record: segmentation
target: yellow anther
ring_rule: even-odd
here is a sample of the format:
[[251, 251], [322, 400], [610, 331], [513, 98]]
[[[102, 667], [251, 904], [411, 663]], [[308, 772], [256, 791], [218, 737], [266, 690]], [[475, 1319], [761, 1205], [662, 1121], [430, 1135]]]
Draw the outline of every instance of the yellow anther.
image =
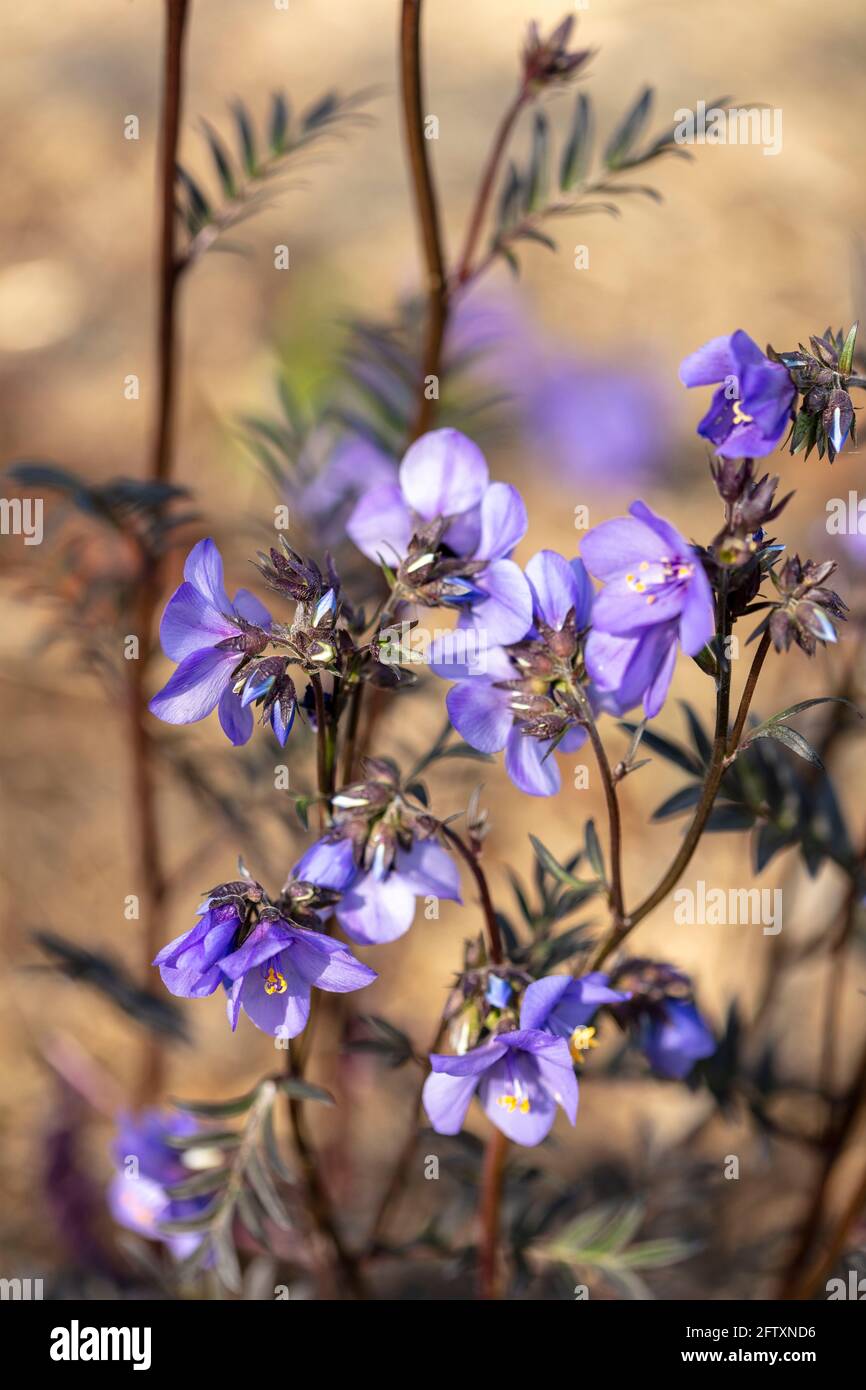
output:
[[628, 584], [630, 585], [634, 583], [635, 577], [633, 574], [627, 574], [626, 579]]
[[589, 1026], [579, 1026], [574, 1029], [569, 1041], [569, 1050], [574, 1061], [579, 1064], [583, 1064], [585, 1052], [598, 1046], [598, 1042], [595, 1037], [596, 1031], [595, 1027]]
[[640, 593], [644, 592], [646, 588], [646, 584], [642, 581], [636, 581], [633, 586], [636, 592]]
[[652, 604], [656, 601], [657, 595], [652, 594], [648, 595], [646, 601], [648, 605]]
[[688, 578], [692, 573], [694, 568], [690, 565], [681, 565], [677, 571], [677, 578]]
[[269, 995], [286, 993], [287, 985], [285, 977], [271, 965], [265, 978], [264, 983], [264, 990]]
[[497, 1104], [511, 1113], [517, 1111], [522, 1114], [526, 1114], [530, 1112], [530, 1102], [528, 1098], [521, 1098], [512, 1094], [503, 1094], [497, 1099]]
[[753, 417], [743, 412], [739, 400], [733, 401], [733, 421], [735, 425], [744, 424], [753, 422]]
[[639, 567], [641, 571], [645, 571], [649, 569], [649, 562], [645, 560], [641, 562]]

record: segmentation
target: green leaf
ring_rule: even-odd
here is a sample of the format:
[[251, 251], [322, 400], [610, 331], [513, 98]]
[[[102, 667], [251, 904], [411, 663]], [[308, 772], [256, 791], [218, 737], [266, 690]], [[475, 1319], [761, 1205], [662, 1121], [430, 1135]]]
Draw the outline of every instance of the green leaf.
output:
[[248, 112], [242, 102], [236, 101], [231, 108], [235, 123], [239, 148], [244, 169], [249, 176], [254, 176], [257, 169], [257, 163], [254, 132]]
[[314, 1101], [329, 1105], [335, 1105], [336, 1101], [331, 1093], [325, 1089], [304, 1080], [288, 1077], [282, 1077], [275, 1081], [277, 1089], [293, 1098]]
[[206, 120], [202, 120], [202, 128], [210, 150], [224, 196], [231, 201], [237, 196], [237, 186], [229, 155], [222, 141], [213, 128]]
[[216, 1192], [224, 1188], [233, 1171], [229, 1166], [204, 1170], [169, 1186], [165, 1189], [169, 1196], [175, 1199], [184, 1199]]
[[537, 111], [534, 119], [532, 149], [526, 184], [526, 210], [534, 210], [544, 205], [546, 201], [549, 182], [549, 129], [547, 119], [543, 112]]
[[741, 750], [750, 747], [752, 743], [762, 738], [769, 738], [781, 743], [799, 756], [816, 766], [823, 769], [823, 764], [818, 754], [805, 737], [785, 724], [770, 724], [751, 733], [741, 746]]
[[593, 820], [591, 818], [587, 823], [585, 829], [585, 845], [587, 857], [598, 878], [603, 884], [606, 880], [606, 873], [603, 853]]
[[530, 834], [529, 838], [540, 865], [553, 877], [558, 881], [576, 889], [597, 888], [598, 884], [590, 880], [580, 880], [564, 868], [542, 842], [535, 836]]
[[269, 142], [272, 153], [279, 154], [284, 152], [289, 123], [289, 108], [285, 97], [281, 92], [273, 95], [269, 124]]
[[564, 191], [568, 191], [585, 178], [590, 162], [592, 139], [592, 110], [590, 100], [586, 94], [580, 93], [577, 98], [569, 137], [563, 151], [560, 168], [560, 188]]
[[190, 1101], [173, 1098], [171, 1102], [174, 1107], [184, 1112], [203, 1118], [228, 1118], [241, 1115], [248, 1111], [258, 1095], [259, 1085], [244, 1095], [223, 1101]]
[[604, 153], [604, 163], [610, 170], [621, 167], [628, 162], [628, 156], [647, 123], [653, 99], [653, 90], [647, 86], [642, 92], [631, 109], [627, 113], [609, 140]]
[[[703, 766], [697, 757], [678, 743], [650, 730], [644, 730], [642, 741], [646, 748], [658, 754], [693, 776], [702, 776]], [[639, 726], [627, 721], [622, 721], [619, 727], [632, 735]]]
[[847, 336], [839, 358], [838, 367], [840, 374], [849, 376], [853, 367], [854, 353], [859, 324], [857, 320], [852, 326]]

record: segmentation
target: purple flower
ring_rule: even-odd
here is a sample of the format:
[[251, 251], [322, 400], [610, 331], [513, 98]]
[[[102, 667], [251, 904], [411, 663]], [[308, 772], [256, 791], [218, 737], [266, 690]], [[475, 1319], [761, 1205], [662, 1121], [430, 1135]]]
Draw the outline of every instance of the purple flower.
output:
[[586, 571], [579, 559], [570, 563], [554, 551], [538, 551], [525, 567], [533, 604], [533, 625], [523, 642], [487, 651], [485, 674], [473, 675], [466, 664], [441, 659], [441, 644], [431, 648], [431, 667], [438, 675], [457, 680], [445, 699], [452, 724], [469, 745], [490, 754], [505, 750], [505, 766], [512, 783], [529, 795], [554, 795], [560, 787], [560, 775], [552, 750], [572, 753], [586, 741], [586, 730], [575, 723], [574, 712], [562, 704], [556, 687], [571, 678], [579, 648], [579, 635], [589, 624], [594, 593]]
[[696, 655], [714, 634], [712, 591], [698, 556], [672, 525], [656, 515], [639, 500], [630, 507], [630, 516], [601, 523], [587, 534], [580, 548], [588, 570], [605, 584], [596, 597], [592, 613], [593, 628], [586, 643], [586, 670], [601, 691], [615, 691], [620, 709], [630, 709], [642, 699], [647, 719], [657, 714], [665, 701], [675, 663], [678, 640], [687, 655]]
[[[334, 546], [344, 539], [346, 524], [360, 497], [375, 487], [393, 483], [397, 473], [397, 461], [364, 438], [352, 436], [343, 437], [335, 442], [325, 437], [318, 439], [315, 435], [299, 461], [300, 482], [290, 488], [289, 497], [312, 534], [316, 535], [321, 546]], [[315, 456], [322, 449], [327, 449], [327, 456], [320, 463]]]
[[509, 556], [527, 529], [526, 509], [515, 487], [490, 481], [487, 464], [478, 446], [455, 429], [441, 429], [427, 433], [410, 446], [401, 463], [398, 482], [380, 485], [361, 496], [346, 526], [350, 538], [369, 559], [397, 565], [402, 597], [411, 597], [429, 606], [454, 606], [460, 609], [459, 626], [476, 628], [492, 644], [517, 641], [531, 623], [531, 594], [521, 571]]
[[[388, 840], [374, 838], [372, 852], [365, 856], [370, 862], [368, 867], [358, 865], [352, 839], [326, 836], [311, 846], [293, 870], [298, 878], [324, 886], [341, 888], [342, 895], [334, 910], [337, 922], [351, 940], [362, 945], [381, 944], [395, 940], [407, 932], [414, 919], [417, 896], [431, 897], [461, 902], [459, 873], [453, 857], [435, 840], [413, 838], [408, 848], [398, 844], [388, 853], [383, 852]], [[339, 808], [339, 793], [333, 804]]]
[[530, 1147], [542, 1142], [553, 1126], [557, 1104], [563, 1108], [572, 1126], [576, 1122], [578, 1087], [566, 1041], [536, 1029], [523, 1029], [501, 1034], [460, 1057], [438, 1054], [430, 1055], [432, 1070], [424, 1085], [423, 1104], [433, 1129], [442, 1134], [455, 1134], [461, 1130], [472, 1097], [477, 1089], [481, 1103], [491, 1122], [515, 1143]]
[[241, 745], [251, 737], [254, 716], [233, 688], [233, 675], [245, 659], [263, 651], [272, 619], [262, 603], [249, 592], [241, 589], [231, 603], [224, 590], [222, 558], [212, 538], [198, 543], [188, 555], [184, 568], [185, 579], [169, 600], [159, 628], [164, 653], [179, 664], [165, 686], [151, 699], [149, 709], [163, 721], [176, 724], [196, 723], [217, 708], [221, 725], [232, 744]]
[[642, 1021], [639, 1036], [640, 1045], [653, 1069], [664, 1077], [680, 1080], [687, 1076], [697, 1060], [711, 1056], [716, 1050], [718, 1044], [693, 1002], [665, 1000], [658, 1015], [646, 1015]]
[[351, 992], [371, 984], [377, 977], [377, 973], [356, 959], [344, 945], [321, 932], [306, 929], [282, 918], [269, 916], [259, 922], [236, 951], [220, 960], [220, 968], [230, 982], [228, 1014], [232, 1029], [236, 1029], [240, 1008], [262, 1032], [286, 1038], [296, 1037], [303, 1029], [309, 1017], [311, 987], [339, 993]]
[[242, 917], [238, 906], [231, 903], [211, 908], [206, 906], [194, 927], [180, 935], [160, 950], [153, 963], [159, 967], [161, 977], [167, 989], [177, 997], [200, 998], [210, 996], [226, 980], [220, 967], [222, 960], [232, 952], [235, 940], [242, 923]]
[[357, 960], [344, 945], [319, 930], [323, 916], [331, 910], [339, 889], [351, 879], [353, 866], [334, 862], [320, 865], [319, 882], [315, 885], [291, 875], [275, 905], [267, 898], [260, 884], [250, 880], [222, 884], [211, 892], [194, 927], [164, 947], [154, 959], [166, 987], [176, 996], [196, 998], [210, 996], [221, 984], [229, 994], [228, 1013], [233, 1031], [241, 1008], [262, 1031], [294, 1038], [304, 1028], [309, 1012], [312, 985], [331, 992], [348, 992], [371, 983], [377, 974]]
[[[138, 1116], [124, 1115], [120, 1117], [118, 1135], [113, 1147], [113, 1156], [119, 1170], [111, 1181], [108, 1191], [109, 1206], [115, 1220], [124, 1227], [148, 1238], [165, 1242], [177, 1259], [183, 1259], [196, 1249], [203, 1237], [198, 1233], [162, 1234], [159, 1223], [194, 1217], [208, 1206], [209, 1196], [181, 1200], [170, 1197], [166, 1189], [193, 1175], [184, 1164], [181, 1153], [169, 1145], [168, 1138], [194, 1135], [198, 1127], [192, 1116], [149, 1109]], [[203, 1147], [207, 1144], [206, 1132], [202, 1133]]]
[[760, 457], [773, 452], [788, 425], [796, 392], [788, 370], [782, 364], [771, 362], [742, 329], [730, 335], [713, 339], [684, 360], [679, 371], [680, 380], [688, 387], [722, 383], [714, 396], [709, 410], [698, 426], [698, 433], [712, 442], [718, 455], [733, 458]]
[[680, 1080], [686, 1077], [697, 1060], [710, 1056], [717, 1050], [716, 1040], [701, 1016], [694, 1001], [692, 982], [687, 975], [670, 964], [644, 959], [632, 959], [622, 963], [616, 970], [615, 983], [629, 987], [623, 1002], [611, 1004], [611, 1011], [623, 1027], [629, 1026], [654, 1070], [664, 1077]]
[[545, 976], [529, 985], [523, 997], [520, 1016], [521, 1029], [541, 1029], [567, 1041], [572, 1059], [581, 1064], [584, 1051], [595, 1046], [594, 1029], [587, 1026], [601, 1005], [623, 1003], [631, 997], [629, 992], [618, 991], [609, 987], [607, 973], [593, 972], [577, 979], [564, 975]]

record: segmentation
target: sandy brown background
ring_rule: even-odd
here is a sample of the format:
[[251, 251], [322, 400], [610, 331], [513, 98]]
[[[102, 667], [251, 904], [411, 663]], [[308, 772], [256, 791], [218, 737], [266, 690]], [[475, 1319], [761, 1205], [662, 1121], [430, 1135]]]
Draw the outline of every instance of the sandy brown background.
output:
[[[727, 93], [783, 109], [784, 150], [774, 159], [755, 148], [703, 148], [693, 164], [669, 160], [652, 173], [665, 205], [629, 202], [621, 219], [562, 224], [558, 254], [527, 247], [520, 293], [540, 329], [567, 347], [645, 356], [671, 377], [675, 416], [668, 477], [648, 499], [688, 534], [710, 536], [716, 516], [694, 427], [705, 398], [675, 385], [677, 362], [708, 337], [740, 327], [781, 347], [857, 315], [852, 247], [866, 224], [858, 149], [862, 127], [863, 9], [857, 0], [815, 6], [806, 0], [596, 0], [580, 15], [581, 39], [598, 50], [587, 83], [608, 128], [646, 80], [657, 86], [656, 125], [668, 124], [676, 108]], [[152, 0], [32, 0], [0, 14], [0, 125], [6, 131], [0, 225], [0, 357], [3, 459], [51, 458], [94, 479], [144, 472], [153, 404], [154, 172], [161, 7]], [[243, 230], [250, 257], [209, 256], [181, 296], [182, 380], [176, 475], [193, 489], [226, 553], [231, 589], [246, 581], [245, 557], [273, 502], [233, 431], [238, 413], [272, 407], [275, 352], [281, 349], [307, 384], [324, 370], [333, 323], [346, 312], [385, 313], [419, 272], [396, 101], [396, 6], [392, 0], [293, 0], [286, 14], [266, 0], [192, 0], [183, 159], [205, 167], [194, 121], [204, 113], [223, 127], [225, 101], [240, 94], [260, 113], [269, 92], [284, 86], [300, 107], [328, 88], [377, 87], [371, 127], [353, 133], [303, 176], [307, 183]], [[0, 1241], [49, 1265], [58, 1255], [41, 1209], [33, 1162], [52, 1097], [38, 1054], [56, 1030], [75, 1037], [125, 1090], [140, 1034], [88, 993], [20, 969], [35, 957], [26, 931], [43, 924], [139, 965], [133, 926], [122, 915], [133, 878], [122, 723], [101, 685], [77, 669], [68, 647], [43, 651], [44, 615], [20, 597], [41, 552], [4, 538], [2, 653], [4, 968], [0, 999]], [[434, 156], [449, 248], [457, 248], [491, 126], [513, 87], [516, 55], [529, 17], [550, 28], [565, 8], [561, 0], [432, 0], [426, 20], [427, 108], [441, 120]], [[694, 970], [708, 1015], [718, 1024], [733, 994], [748, 1012], [768, 964], [768, 941], [756, 927], [674, 928], [667, 903], [641, 928], [635, 945]], [[408, 1029], [423, 1046], [474, 918], [471, 903], [374, 955], [383, 977], [363, 1002]], [[585, 1085], [577, 1133], [558, 1132], [574, 1173], [606, 1154], [642, 1151], [647, 1117], [664, 1134], [688, 1131], [706, 1102], [657, 1087]], [[504, 887], [504, 867], [529, 868], [529, 828], [564, 857], [589, 813], [601, 818], [598, 794], [564, 789], [553, 804], [527, 803], [496, 767], [482, 770], [496, 825], [487, 855], [494, 885]], [[618, 513], [631, 498], [616, 478], [616, 460], [587, 488], [545, 478], [545, 460], [504, 444], [491, 469], [524, 487], [532, 522], [518, 559], [543, 546], [574, 551], [573, 506], [586, 501], [595, 519]], [[230, 1095], [269, 1065], [268, 1041], [246, 1025], [232, 1039], [218, 1001], [188, 1006], [197, 1047], [173, 1052], [170, 1090]], [[835, 553], [822, 525], [825, 500], [858, 485], [862, 455], [846, 452], [835, 466], [779, 455], [774, 464], [799, 491], [784, 526], [791, 547]], [[626, 785], [627, 888], [632, 899], [651, 883], [676, 842], [677, 825], [646, 827], [647, 812], [679, 782], [657, 762]], [[361, 1203], [376, 1171], [365, 1158], [393, 1150], [409, 1077], [390, 1073], [354, 1120], [357, 1161], [346, 1204]], [[747, 1225], [773, 1192], [775, 1222], [791, 1216], [809, 1178], [792, 1156], [755, 1157], [735, 1218]], [[824, 691], [851, 650], [772, 662], [756, 705], [762, 713]], [[814, 1052], [815, 978], [802, 971], [791, 980], [775, 1022], [785, 1056], [807, 1076]], [[236, 845], [219, 839], [175, 892], [163, 939], [182, 931], [203, 885], [231, 874]], [[810, 932], [844, 887], [830, 870], [814, 884], [786, 875], [785, 933]], [[704, 843], [689, 876], [722, 886], [751, 882], [745, 839], [723, 836]], [[164, 821], [173, 866], [197, 851], [208, 826], [193, 804], [165, 786]], [[844, 743], [837, 768], [856, 834], [862, 819], [862, 758], [858, 744]], [[441, 710], [423, 697], [389, 725], [398, 742], [437, 728]], [[709, 1160], [748, 1150], [744, 1131], [715, 1122], [699, 1141]], [[451, 766], [434, 780], [446, 810], [462, 805], [479, 772]], [[710, 706], [707, 682], [683, 663], [673, 693]], [[221, 735], [212, 720], [180, 735], [223, 757]], [[852, 1032], [862, 1028], [863, 996], [849, 979], [844, 1004]], [[268, 834], [269, 870], [279, 873], [296, 851]], [[141, 402], [124, 401], [121, 381], [131, 371], [142, 376]], [[291, 273], [272, 270], [274, 242], [290, 244]], [[572, 269], [574, 243], [590, 246], [590, 271]], [[127, 114], [140, 116], [141, 141], [122, 139]], [[94, 1137], [94, 1163], [105, 1168], [106, 1129]], [[659, 724], [680, 732], [673, 699]], [[355, 1078], [364, 1097], [375, 1072], [363, 1066]], [[761, 884], [774, 887], [785, 867], [777, 860]], [[568, 98], [548, 103], [562, 129]], [[487, 290], [509, 278], [497, 268]]]

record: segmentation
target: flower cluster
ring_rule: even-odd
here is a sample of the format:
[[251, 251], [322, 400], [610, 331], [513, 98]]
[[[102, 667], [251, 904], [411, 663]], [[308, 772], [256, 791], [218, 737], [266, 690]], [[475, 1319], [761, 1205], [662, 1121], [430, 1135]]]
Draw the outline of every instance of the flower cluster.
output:
[[234, 1031], [241, 1008], [260, 1030], [285, 1038], [296, 1037], [305, 1027], [309, 1014], [312, 987], [339, 994], [362, 988], [376, 980], [376, 972], [357, 960], [347, 948], [324, 932], [322, 920], [332, 909], [344, 876], [335, 872], [328, 887], [291, 877], [274, 903], [270, 901], [261, 885], [250, 879], [220, 884], [208, 894], [195, 925], [163, 948], [154, 959], [164, 983], [173, 995], [191, 998], [208, 997], [221, 986], [226, 990], [228, 1017]]
[[[148, 1110], [137, 1116], [122, 1115], [112, 1151], [117, 1170], [110, 1184], [108, 1195], [109, 1206], [114, 1219], [123, 1227], [148, 1238], [164, 1242], [178, 1260], [191, 1255], [203, 1237], [193, 1232], [163, 1233], [163, 1223], [187, 1221], [200, 1215], [211, 1199], [207, 1196], [173, 1198], [169, 1190], [192, 1176], [192, 1169], [184, 1161], [184, 1153], [170, 1141], [192, 1140], [200, 1130], [192, 1116], [181, 1113]], [[202, 1148], [207, 1149], [207, 1135], [202, 1131]]]

